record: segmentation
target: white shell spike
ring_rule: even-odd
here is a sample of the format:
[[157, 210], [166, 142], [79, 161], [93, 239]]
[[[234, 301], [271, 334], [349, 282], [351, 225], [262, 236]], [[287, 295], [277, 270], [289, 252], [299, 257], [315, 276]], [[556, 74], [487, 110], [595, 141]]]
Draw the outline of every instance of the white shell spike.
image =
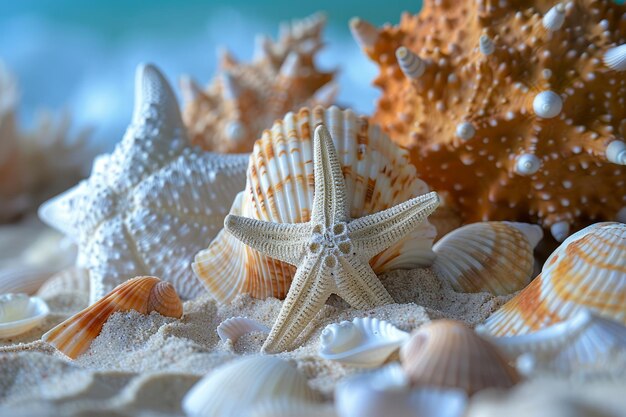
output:
[[555, 31], [559, 30], [562, 26], [565, 20], [565, 7], [561, 2], [550, 9], [544, 16], [542, 20], [542, 23], [545, 29], [551, 31]]
[[400, 68], [407, 78], [412, 79], [416, 79], [423, 75], [426, 67], [425, 62], [418, 56], [405, 47], [399, 47], [395, 53]]
[[357, 42], [362, 48], [370, 48], [374, 46], [378, 39], [378, 31], [375, 26], [364, 20], [357, 17], [353, 17], [349, 23], [351, 32], [354, 38]]
[[248, 155], [222, 155], [205, 152], [191, 146], [184, 129], [175, 95], [159, 70], [151, 65], [141, 65], [136, 72], [135, 108], [132, 122], [122, 140], [111, 154], [97, 159], [90, 177], [71, 189], [49, 201], [40, 211], [41, 218], [56, 229], [69, 234], [78, 245], [79, 259], [84, 259], [91, 278], [91, 302], [96, 301], [119, 284], [136, 275], [162, 276], [173, 284], [182, 298], [192, 298], [205, 291], [189, 267], [194, 255], [221, 230], [224, 217], [238, 190], [243, 188]]
[[609, 161], [616, 164], [622, 165], [626, 165], [626, 142], [618, 140], [613, 140], [615, 141], [610, 142], [606, 150], [606, 156]]
[[554, 223], [550, 226], [550, 230], [552, 235], [557, 242], [562, 242], [569, 236], [570, 230], [570, 224], [566, 221], [562, 221]]
[[515, 172], [520, 175], [527, 176], [535, 174], [541, 166], [541, 162], [538, 157], [533, 154], [524, 153], [518, 156], [516, 160], [515, 168]]
[[466, 121], [466, 122], [459, 123], [456, 128], [456, 136], [463, 140], [468, 140], [474, 137], [474, 136], [476, 132], [475, 128], [472, 123]]
[[367, 368], [380, 366], [396, 350], [409, 338], [409, 333], [400, 330], [388, 322], [374, 318], [366, 317], [329, 325], [321, 332], [321, 348], [319, 353], [322, 358], [332, 360], [349, 365]]
[[480, 39], [479, 40], [479, 49], [482, 54], [487, 55], [491, 55], [495, 50], [495, 45], [493, 41], [489, 36], [485, 35], [481, 35]]
[[[617, 352], [626, 352], [626, 327], [619, 323], [592, 313], [588, 309], [583, 309], [567, 320], [530, 334], [504, 337], [491, 337], [482, 327], [476, 328], [483, 336], [487, 337], [511, 358], [524, 356], [523, 363], [562, 374], [568, 374], [575, 371], [609, 364], [613, 355]], [[534, 369], [521, 369], [525, 373]]]
[[605, 52], [603, 60], [606, 66], [616, 71], [626, 71], [626, 43], [618, 46], [611, 48]]
[[49, 312], [49, 308], [43, 300], [37, 297], [31, 297], [22, 293], [16, 294], [4, 294], [0, 295], [0, 339], [12, 337], [27, 332], [41, 323], [45, 318]]
[[217, 333], [221, 340], [225, 342], [229, 340], [234, 344], [243, 335], [254, 332], [259, 332], [269, 334], [270, 328], [249, 318], [243, 317], [232, 317], [222, 322], [217, 328]]
[[225, 364], [215, 369], [197, 383], [185, 396], [182, 403], [182, 407], [188, 417], [222, 417], [245, 416], [261, 405], [266, 405], [271, 402], [298, 402], [304, 405], [315, 404], [319, 399], [319, 394], [310, 388], [306, 378], [293, 366], [288, 362], [276, 357], [262, 355], [244, 357]]
[[533, 100], [533, 109], [535, 113], [538, 117], [547, 119], [556, 117], [562, 112], [563, 102], [560, 96], [552, 91], [548, 90], [538, 93]]

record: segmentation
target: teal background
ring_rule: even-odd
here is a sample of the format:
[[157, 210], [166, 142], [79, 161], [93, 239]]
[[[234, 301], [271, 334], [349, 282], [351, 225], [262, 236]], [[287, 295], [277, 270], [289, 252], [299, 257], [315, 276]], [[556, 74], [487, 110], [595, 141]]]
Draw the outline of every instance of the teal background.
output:
[[69, 109], [77, 126], [89, 125], [96, 128], [94, 140], [105, 149], [110, 149], [120, 138], [131, 114], [134, 69], [139, 62], [153, 62], [162, 68], [176, 88], [179, 75], [188, 74], [204, 85], [214, 75], [217, 47], [226, 46], [239, 60], [251, 59], [255, 33], [264, 32], [276, 38], [279, 22], [307, 16], [317, 11], [325, 12], [329, 21], [323, 36], [327, 45], [317, 59], [319, 64], [324, 69], [339, 69], [340, 101], [362, 112], [371, 112], [377, 92], [370, 84], [377, 71], [361, 52], [349, 33], [348, 22], [351, 17], [359, 16], [377, 25], [397, 23], [403, 10], [417, 12], [421, 6], [421, 1], [332, 1], [300, 2], [283, 0], [268, 2], [236, 0], [226, 1], [199, 1], [148, 0], [136, 1], [23, 0], [19, 1], [0, 1], [0, 57], [18, 79], [21, 98], [20, 117], [24, 125], [30, 124], [38, 108]]

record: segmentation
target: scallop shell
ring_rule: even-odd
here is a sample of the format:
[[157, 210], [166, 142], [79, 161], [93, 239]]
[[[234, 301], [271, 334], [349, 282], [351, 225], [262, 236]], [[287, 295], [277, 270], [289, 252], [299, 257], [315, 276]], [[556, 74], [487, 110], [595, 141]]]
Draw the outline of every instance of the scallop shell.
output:
[[229, 340], [234, 344], [243, 335], [253, 332], [259, 332], [269, 334], [270, 328], [249, 318], [243, 317], [235, 317], [224, 320], [217, 328], [217, 333], [221, 340], [225, 342]]
[[348, 365], [367, 368], [379, 366], [409, 338], [409, 333], [400, 330], [388, 322], [375, 318], [365, 317], [328, 325], [321, 333], [321, 342], [319, 356], [325, 359], [336, 361]]
[[[531, 334], [490, 338], [490, 340], [511, 357], [525, 356], [524, 363], [533, 367], [540, 365], [542, 370], [552, 370], [562, 374], [570, 373], [578, 369], [587, 368], [594, 366], [605, 366], [609, 364], [614, 353], [618, 351], [626, 352], [626, 327], [621, 324], [594, 314], [583, 308], [566, 321], [551, 326]], [[529, 373], [531, 369], [525, 368], [522, 372]]]
[[34, 266], [13, 266], [0, 270], [0, 294], [5, 293], [21, 293], [34, 294], [57, 270]]
[[182, 303], [174, 288], [170, 283], [162, 281], [158, 278], [145, 276], [131, 279], [119, 285], [103, 298], [90, 306], [61, 323], [42, 336], [42, 340], [47, 342], [69, 357], [74, 359], [87, 350], [93, 341], [99, 334], [106, 321], [113, 313], [134, 310], [142, 314], [148, 314], [153, 311], [169, 317], [181, 318], [183, 312]]
[[512, 368], [496, 346], [481, 337], [462, 323], [449, 320], [438, 320], [426, 324], [417, 330], [402, 348], [400, 354], [402, 365], [411, 382], [414, 386], [462, 389], [470, 395], [483, 389], [493, 387], [508, 388], [516, 384], [519, 380], [519, 376], [514, 368]]
[[57, 295], [65, 293], [79, 293], [89, 295], [90, 290], [89, 273], [87, 269], [74, 266], [65, 269], [55, 274], [48, 279], [44, 283], [37, 292], [38, 295], [45, 298], [50, 298]]
[[610, 222], [594, 224], [570, 236], [553, 252], [544, 265], [541, 274], [536, 278], [522, 291], [491, 316], [485, 323], [485, 327], [492, 335], [503, 336], [530, 333], [567, 319], [581, 309], [585, 308], [626, 325], [626, 224]]
[[[312, 153], [312, 137], [315, 127], [323, 123], [329, 128], [343, 169], [351, 217], [356, 218], [382, 210], [429, 191], [428, 186], [416, 176], [415, 168], [409, 162], [407, 151], [394, 144], [376, 126], [370, 125], [366, 117], [358, 117], [350, 110], [343, 111], [334, 106], [327, 108], [301, 109], [297, 114], [289, 113], [263, 133], [262, 138], [256, 142], [248, 167], [246, 189], [235, 201], [230, 213], [267, 221], [293, 223], [309, 221], [312, 204], [314, 185]], [[239, 293], [249, 293], [255, 298], [285, 297], [295, 271], [295, 267], [269, 258], [246, 246], [223, 229], [207, 249], [197, 254], [193, 266], [194, 272], [219, 302], [229, 302]], [[393, 269], [431, 265], [433, 260], [432, 243], [436, 231], [427, 221], [404, 239], [372, 259], [369, 263], [377, 274]]]
[[413, 389], [409, 387], [407, 378], [399, 364], [393, 364], [379, 370], [350, 377], [339, 384], [335, 391], [336, 410], [339, 417], [425, 417], [461, 417], [466, 409], [467, 401], [467, 396], [462, 390], [441, 390], [429, 388], [423, 389]]
[[235, 360], [219, 367], [200, 380], [186, 395], [182, 403], [182, 407], [188, 417], [202, 417], [206, 416], [221, 417], [243, 416], [252, 411], [257, 406], [271, 402], [287, 401], [308, 404], [315, 403], [319, 398], [318, 394], [309, 387], [307, 380], [298, 370], [287, 361], [271, 356], [251, 356]]
[[31, 297], [22, 293], [16, 294], [4, 294], [0, 295], [0, 338], [7, 338], [19, 335], [28, 331], [40, 324], [45, 318], [49, 312], [47, 304], [41, 299], [37, 297]]
[[524, 288], [532, 276], [534, 264], [533, 248], [544, 235], [540, 226], [521, 223], [495, 222], [496, 221], [469, 224], [454, 230], [435, 243], [433, 249], [437, 256], [433, 265], [438, 274], [447, 280], [457, 292], [478, 292], [487, 291], [496, 295], [506, 295]]

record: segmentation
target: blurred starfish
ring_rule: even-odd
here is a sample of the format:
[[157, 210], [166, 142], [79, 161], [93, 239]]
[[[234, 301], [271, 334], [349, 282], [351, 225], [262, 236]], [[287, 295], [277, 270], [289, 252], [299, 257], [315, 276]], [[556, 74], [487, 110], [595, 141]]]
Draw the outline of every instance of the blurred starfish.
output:
[[340, 165], [330, 134], [325, 126], [321, 125], [316, 129], [314, 137], [314, 165], [315, 183], [313, 207], [310, 223], [286, 224], [262, 221], [230, 214], [225, 221], [225, 229], [244, 243], [266, 255], [297, 266], [297, 271], [278, 317], [263, 347], [263, 351], [272, 352], [287, 350], [308, 324], [322, 308], [331, 294], [337, 294], [355, 308], [364, 309], [394, 302], [368, 263], [370, 259], [406, 235], [435, 210], [439, 203], [438, 195], [433, 192], [415, 198], [381, 212], [353, 220], [349, 217], [346, 202], [345, 184]]

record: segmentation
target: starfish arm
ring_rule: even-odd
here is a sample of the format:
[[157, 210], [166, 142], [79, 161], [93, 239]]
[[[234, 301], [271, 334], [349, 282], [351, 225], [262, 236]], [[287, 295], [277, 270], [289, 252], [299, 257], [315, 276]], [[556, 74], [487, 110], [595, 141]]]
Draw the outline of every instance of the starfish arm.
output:
[[323, 124], [316, 128], [314, 135], [314, 173], [315, 181], [313, 205], [311, 217], [311, 221], [315, 224], [320, 224], [326, 227], [331, 224], [347, 221], [347, 202], [345, 186], [345, 181], [342, 172], [341, 167], [332, 138], [328, 130]]
[[310, 232], [310, 225], [307, 223], [301, 223], [293, 224], [269, 222], [231, 214], [227, 216], [224, 222], [224, 226], [226, 230], [243, 243], [260, 252], [270, 257], [293, 265], [297, 265], [306, 249], [309, 240]]
[[436, 192], [431, 192], [407, 201], [380, 212], [353, 220], [348, 225], [348, 232], [356, 252], [362, 259], [367, 260], [388, 248], [411, 232], [435, 210], [439, 204], [439, 198]]
[[304, 262], [299, 266], [292, 282], [290, 289], [271, 331], [263, 346], [262, 351], [272, 353], [288, 350], [299, 335], [323, 307], [326, 301], [333, 291], [332, 283], [328, 269], [324, 262], [323, 256], [308, 256]]
[[371, 268], [368, 263], [364, 262], [358, 257], [349, 255], [341, 258], [340, 262], [343, 272], [340, 276], [345, 278], [337, 281], [337, 294], [354, 308], [359, 309], [364, 309], [393, 303], [395, 302], [384, 287], [379, 279]]

